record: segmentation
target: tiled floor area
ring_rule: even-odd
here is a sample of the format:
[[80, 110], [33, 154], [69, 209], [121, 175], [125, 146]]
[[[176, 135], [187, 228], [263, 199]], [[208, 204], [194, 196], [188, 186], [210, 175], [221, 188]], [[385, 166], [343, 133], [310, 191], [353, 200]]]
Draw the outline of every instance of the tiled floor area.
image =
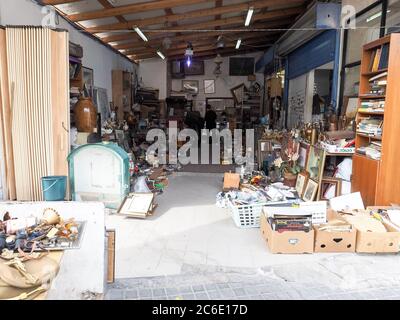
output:
[[109, 288], [106, 298], [146, 298], [183, 299], [250, 298], [254, 299], [319, 298], [383, 297], [392, 298], [400, 297], [400, 255], [319, 254], [301, 255], [274, 255], [269, 252], [258, 229], [240, 229], [235, 226], [227, 209], [223, 209], [215, 207], [215, 197], [222, 187], [222, 175], [214, 174], [177, 173], [169, 178], [169, 185], [165, 193], [156, 198], [159, 205], [153, 216], [145, 220], [130, 219], [110, 214], [106, 220], [107, 228], [116, 228], [116, 272], [117, 282]]

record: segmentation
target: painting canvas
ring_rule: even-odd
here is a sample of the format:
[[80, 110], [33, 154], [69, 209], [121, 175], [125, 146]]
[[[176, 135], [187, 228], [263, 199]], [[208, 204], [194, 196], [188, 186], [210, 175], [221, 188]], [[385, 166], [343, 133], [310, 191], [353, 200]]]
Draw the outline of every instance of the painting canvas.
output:
[[199, 90], [199, 82], [196, 80], [183, 80], [182, 83], [182, 90], [185, 92], [193, 94], [198, 94]]
[[97, 112], [101, 114], [101, 121], [103, 122], [111, 116], [111, 112], [110, 105], [108, 99], [107, 90], [103, 88], [101, 88], [95, 87], [93, 91], [94, 92], [93, 101], [97, 108]]
[[211, 94], [215, 93], [215, 82], [212, 78], [212, 80], [204, 80], [204, 93], [207, 94]]
[[192, 62], [190, 66], [188, 66], [185, 62], [184, 65], [184, 74], [187, 75], [204, 75], [204, 61], [200, 60], [192, 60]]
[[305, 201], [312, 201], [314, 200], [318, 190], [318, 183], [310, 179], [309, 179], [307, 183], [307, 184], [306, 188], [304, 192], [303, 199]]
[[242, 103], [243, 102], [244, 94], [245, 85], [243, 84], [241, 84], [231, 89], [231, 92], [234, 99], [236, 105], [238, 105]]
[[322, 174], [323, 168], [325, 161], [325, 151], [322, 149], [312, 146], [311, 145], [309, 153], [306, 167], [311, 179], [316, 180], [314, 181], [319, 181]]
[[94, 76], [93, 69], [87, 68], [88, 67], [83, 67], [83, 81], [89, 93], [89, 96], [93, 98], [94, 94], [93, 89], [94, 91]]
[[295, 189], [296, 187], [297, 194], [298, 192], [299, 197], [302, 197], [304, 190], [308, 181], [308, 175], [305, 173], [299, 173], [297, 177], [296, 184]]
[[299, 152], [299, 156], [298, 163], [301, 168], [304, 169], [306, 168], [306, 166], [308, 158], [309, 151], [310, 145], [303, 143], [300, 144]]

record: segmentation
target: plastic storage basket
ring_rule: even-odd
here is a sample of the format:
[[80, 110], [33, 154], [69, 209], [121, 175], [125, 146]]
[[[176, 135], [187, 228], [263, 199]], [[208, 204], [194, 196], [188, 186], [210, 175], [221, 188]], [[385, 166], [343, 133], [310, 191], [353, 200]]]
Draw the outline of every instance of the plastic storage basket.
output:
[[228, 205], [231, 210], [232, 217], [237, 227], [242, 228], [251, 228], [260, 226], [260, 217], [263, 207], [267, 203], [259, 203], [243, 205], [233, 205], [232, 201], [228, 201]]

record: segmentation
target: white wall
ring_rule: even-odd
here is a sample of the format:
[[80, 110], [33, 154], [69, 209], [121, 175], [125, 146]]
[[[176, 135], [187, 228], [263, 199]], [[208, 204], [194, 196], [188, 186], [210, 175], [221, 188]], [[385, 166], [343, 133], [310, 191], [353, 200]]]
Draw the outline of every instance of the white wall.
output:
[[167, 96], [167, 61], [160, 58], [155, 58], [153, 59], [144, 60], [140, 62], [138, 70], [138, 74], [139, 80], [142, 79], [142, 82], [145, 87], [150, 87], [155, 89], [159, 89], [159, 99], [164, 100]]
[[[199, 94], [193, 98], [198, 102], [196, 103], [204, 101], [208, 98], [217, 97], [226, 97], [233, 98], [230, 89], [244, 82], [247, 87], [251, 84], [247, 79], [247, 76], [229, 76], [229, 57], [222, 57], [223, 61], [221, 68], [222, 73], [217, 79], [213, 72], [216, 66], [214, 59], [204, 60], [204, 75], [200, 76], [186, 76], [184, 80], [199, 80]], [[215, 79], [215, 94], [204, 94], [204, 81], [209, 79]], [[174, 91], [180, 91], [182, 88], [182, 79], [172, 79], [171, 89]], [[255, 63], [262, 56], [263, 52], [257, 52], [249, 54], [237, 56], [238, 57], [255, 57]], [[264, 86], [264, 75], [261, 73], [256, 73], [256, 81], [260, 84], [263, 89]]]
[[[83, 47], [83, 66], [94, 69], [94, 84], [95, 86], [107, 89], [109, 100], [111, 100], [112, 94], [112, 78], [111, 71], [114, 69], [120, 69], [133, 72], [136, 67], [133, 63], [109, 49], [100, 43], [92, 39], [76, 29], [65, 20], [59, 16], [59, 28], [68, 30], [70, 41], [78, 44]], [[41, 13], [42, 7], [29, 0], [0, 0], [0, 25], [40, 25], [45, 15]]]

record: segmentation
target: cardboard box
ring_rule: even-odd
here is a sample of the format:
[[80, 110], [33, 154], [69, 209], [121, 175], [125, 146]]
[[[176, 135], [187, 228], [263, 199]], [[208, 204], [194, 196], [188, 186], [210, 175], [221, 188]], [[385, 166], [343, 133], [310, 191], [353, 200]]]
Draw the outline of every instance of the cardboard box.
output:
[[314, 225], [315, 235], [315, 241], [314, 252], [355, 252], [356, 246], [356, 238], [357, 232], [354, 227], [351, 232], [335, 232], [321, 231]]
[[260, 219], [260, 227], [262, 236], [265, 240], [269, 249], [272, 253], [297, 254], [302, 253], [313, 253], [314, 245], [314, 229], [309, 232], [297, 231], [289, 231], [280, 233], [272, 230], [271, 226], [268, 222], [266, 216], [262, 212]]
[[[318, 226], [314, 226], [315, 234], [315, 241], [314, 252], [355, 252], [357, 231], [354, 227], [351, 232], [334, 232], [322, 231], [318, 230]], [[334, 211], [328, 208], [327, 213], [327, 218], [328, 222], [334, 220], [345, 220], [338, 214]]]
[[370, 232], [362, 231], [358, 230], [356, 225], [355, 228], [357, 229], [356, 246], [356, 252], [361, 253], [395, 253], [399, 252], [400, 244], [400, 232], [384, 222], [382, 222], [387, 232]]
[[240, 189], [239, 188], [240, 182], [240, 175], [235, 173], [225, 173], [224, 176], [223, 191], [236, 190]]

